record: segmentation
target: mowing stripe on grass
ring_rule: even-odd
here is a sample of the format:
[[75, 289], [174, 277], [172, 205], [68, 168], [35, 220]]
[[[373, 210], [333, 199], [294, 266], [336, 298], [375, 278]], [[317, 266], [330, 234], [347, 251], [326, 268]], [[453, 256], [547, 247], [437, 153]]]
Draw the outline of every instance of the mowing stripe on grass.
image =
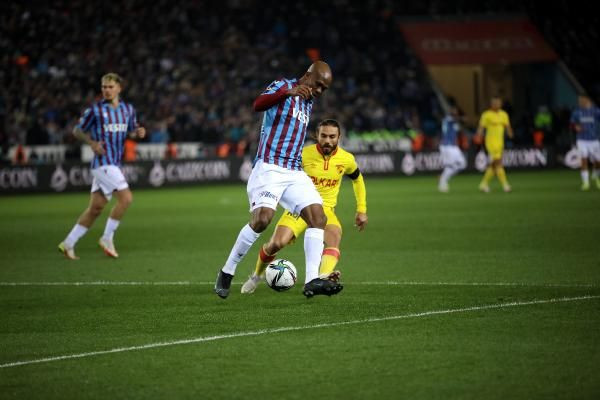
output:
[[187, 344], [214, 341], [224, 339], [242, 337], [253, 336], [283, 332], [305, 330], [341, 326], [404, 319], [465, 312], [497, 309], [520, 306], [576, 301], [581, 300], [599, 299], [600, 295], [584, 295], [586, 296], [556, 298], [541, 300], [536, 300], [485, 305], [453, 309], [427, 311], [418, 313], [412, 313], [400, 315], [338, 322], [326, 323], [312, 325], [289, 327], [284, 327], [219, 335], [163, 342], [154, 343], [136, 346], [116, 348], [112, 349], [44, 358], [0, 364], [0, 368], [8, 368], [27, 365], [88, 357], [107, 354], [141, 350]]
[[[600, 287], [600, 284], [564, 283], [546, 283], [524, 282], [443, 282], [439, 281], [435, 282], [415, 281], [387, 281], [349, 282], [347, 281], [343, 284], [350, 285], [356, 285], [409, 286], [483, 286], [548, 287], [576, 287], [589, 288]], [[154, 282], [150, 281], [89, 281], [87, 282], [0, 282], [0, 286], [180, 286], [203, 285], [214, 285], [214, 282], [191, 281], [158, 281]], [[232, 285], [241, 285], [243, 282], [237, 282]]]

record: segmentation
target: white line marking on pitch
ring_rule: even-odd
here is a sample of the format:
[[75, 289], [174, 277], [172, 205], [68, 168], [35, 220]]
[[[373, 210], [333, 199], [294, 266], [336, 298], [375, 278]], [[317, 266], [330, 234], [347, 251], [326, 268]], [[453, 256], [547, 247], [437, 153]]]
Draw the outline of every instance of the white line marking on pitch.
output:
[[[534, 287], [576, 287], [589, 288], [600, 287], [600, 284], [564, 283], [539, 283], [517, 282], [440, 282], [412, 281], [385, 281], [377, 282], [373, 281], [363, 282], [351, 282], [343, 282], [348, 285], [352, 285], [413, 286], [479, 286]], [[158, 281], [154, 282], [150, 281], [89, 281], [87, 282], [0, 282], [0, 286], [180, 286], [203, 285], [214, 285], [214, 282], [191, 281]], [[240, 281], [232, 285], [242, 285]]]
[[586, 296], [555, 298], [543, 300], [537, 300], [494, 304], [453, 309], [427, 311], [418, 313], [412, 313], [394, 316], [371, 318], [366, 319], [309, 325], [305, 326], [284, 327], [219, 335], [179, 340], [167, 342], [160, 342], [137, 346], [125, 347], [111, 349], [84, 353], [74, 354], [0, 364], [0, 368], [8, 368], [26, 365], [89, 357], [99, 355], [132, 351], [187, 344], [214, 341], [223, 339], [252, 336], [282, 332], [305, 330], [357, 324], [423, 317], [437, 315], [505, 308], [520, 306], [577, 301], [582, 300], [599, 299], [600, 295], [586, 295]]

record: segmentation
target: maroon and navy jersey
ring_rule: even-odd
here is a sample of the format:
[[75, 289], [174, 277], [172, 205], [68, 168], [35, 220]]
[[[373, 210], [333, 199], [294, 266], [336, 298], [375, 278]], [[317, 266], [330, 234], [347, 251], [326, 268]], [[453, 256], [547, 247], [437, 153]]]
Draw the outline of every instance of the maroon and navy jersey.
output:
[[91, 169], [106, 165], [111, 165], [120, 166], [124, 148], [124, 143], [128, 132], [135, 131], [137, 124], [136, 113], [134, 107], [130, 104], [120, 101], [118, 107], [114, 108], [106, 101], [100, 101], [85, 110], [79, 121], [78, 127], [83, 131], [91, 134], [92, 140], [104, 142], [105, 155], [95, 155], [91, 163]]
[[[260, 160], [266, 163], [293, 170], [301, 170], [302, 153], [313, 104], [312, 99], [306, 100], [299, 96], [286, 98], [265, 111], [262, 124], [259, 144], [255, 161]], [[273, 94], [281, 90], [287, 91], [298, 85], [297, 79], [288, 79], [282, 78], [271, 83], [262, 94]]]

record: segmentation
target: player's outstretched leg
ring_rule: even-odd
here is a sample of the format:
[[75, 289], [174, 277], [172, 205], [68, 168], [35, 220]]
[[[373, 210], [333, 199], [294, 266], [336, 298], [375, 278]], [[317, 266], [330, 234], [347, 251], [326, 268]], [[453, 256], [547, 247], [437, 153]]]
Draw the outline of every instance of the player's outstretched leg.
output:
[[220, 297], [224, 299], [228, 297], [233, 277], [233, 275], [223, 272], [221, 269], [218, 274], [214, 289], [215, 293]]

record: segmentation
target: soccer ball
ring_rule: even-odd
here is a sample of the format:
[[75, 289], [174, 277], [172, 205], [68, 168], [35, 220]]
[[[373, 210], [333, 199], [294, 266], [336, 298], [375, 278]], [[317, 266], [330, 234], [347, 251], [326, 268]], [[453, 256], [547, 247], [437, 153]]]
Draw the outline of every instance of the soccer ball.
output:
[[290, 289], [295, 283], [297, 279], [297, 272], [295, 266], [288, 260], [282, 259], [278, 259], [271, 262], [267, 267], [265, 273], [265, 278], [268, 286], [277, 291], [284, 291]]

